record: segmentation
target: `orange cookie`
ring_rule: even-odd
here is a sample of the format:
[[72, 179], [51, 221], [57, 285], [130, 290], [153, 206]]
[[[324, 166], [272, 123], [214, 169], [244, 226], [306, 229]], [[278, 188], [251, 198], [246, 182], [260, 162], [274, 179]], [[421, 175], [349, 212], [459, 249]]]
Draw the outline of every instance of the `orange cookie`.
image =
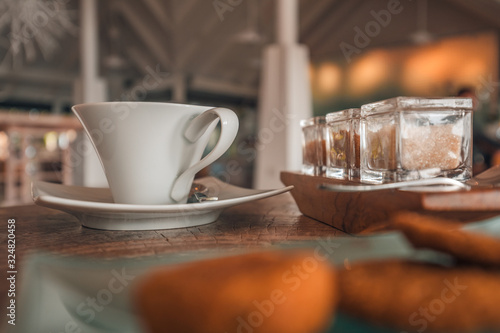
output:
[[500, 273], [474, 268], [447, 268], [416, 263], [392, 261], [353, 264], [350, 269], [338, 272], [340, 300], [338, 310], [371, 323], [410, 332], [455, 331], [466, 332], [484, 329], [500, 329], [500, 310], [497, 305], [500, 301]]
[[500, 240], [488, 236], [466, 231], [459, 229], [461, 225], [444, 219], [407, 212], [403, 212], [394, 215], [391, 220], [395, 229], [401, 230], [412, 244], [418, 248], [428, 248], [438, 250], [452, 255], [461, 260], [469, 262], [490, 265], [500, 265]]
[[214, 259], [184, 264], [173, 268], [162, 268], [145, 275], [138, 283], [135, 290], [134, 304], [147, 329], [153, 333], [170, 331], [178, 333], [187, 332], [221, 333], [226, 332], [282, 332], [293, 333], [320, 332], [324, 330], [333, 317], [337, 303], [336, 274], [328, 263], [316, 258], [313, 252], [274, 251], [255, 253]]

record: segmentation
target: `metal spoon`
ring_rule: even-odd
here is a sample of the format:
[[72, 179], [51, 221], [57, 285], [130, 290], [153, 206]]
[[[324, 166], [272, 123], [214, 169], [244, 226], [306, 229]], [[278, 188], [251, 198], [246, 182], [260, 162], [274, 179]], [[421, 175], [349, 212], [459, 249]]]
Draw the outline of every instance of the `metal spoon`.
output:
[[469, 190], [472, 187], [495, 187], [500, 186], [500, 166], [494, 166], [489, 169], [465, 182], [461, 182], [450, 178], [440, 177], [398, 182], [393, 183], [375, 184], [347, 185], [322, 184], [318, 187], [321, 189], [336, 192], [360, 192], [381, 190], [390, 189], [402, 189], [420, 187], [425, 187], [425, 190], [451, 191], [461, 189]]
[[199, 203], [207, 201], [217, 201], [219, 197], [212, 196], [208, 196], [208, 193], [209, 189], [205, 186], [201, 184], [197, 183], [193, 183], [189, 194], [188, 197], [188, 203]]
[[497, 165], [490, 168], [467, 181], [465, 183], [471, 186], [492, 187], [500, 187], [500, 165]]

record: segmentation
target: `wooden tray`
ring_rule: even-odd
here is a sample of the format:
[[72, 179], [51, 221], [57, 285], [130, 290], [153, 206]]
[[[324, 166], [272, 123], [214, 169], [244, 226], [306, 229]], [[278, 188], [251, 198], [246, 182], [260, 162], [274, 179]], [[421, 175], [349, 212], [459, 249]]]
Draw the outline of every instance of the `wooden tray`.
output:
[[286, 186], [295, 185], [291, 193], [302, 214], [330, 225], [349, 233], [358, 233], [368, 230], [386, 229], [388, 220], [394, 212], [406, 210], [436, 215], [465, 222], [479, 221], [493, 216], [500, 215], [500, 189], [473, 189], [469, 191], [437, 192], [413, 192], [394, 190], [384, 190], [380, 191], [347, 193], [333, 192], [317, 189], [321, 183], [344, 184], [353, 184], [354, 182], [307, 175], [294, 172], [281, 172], [281, 180]]

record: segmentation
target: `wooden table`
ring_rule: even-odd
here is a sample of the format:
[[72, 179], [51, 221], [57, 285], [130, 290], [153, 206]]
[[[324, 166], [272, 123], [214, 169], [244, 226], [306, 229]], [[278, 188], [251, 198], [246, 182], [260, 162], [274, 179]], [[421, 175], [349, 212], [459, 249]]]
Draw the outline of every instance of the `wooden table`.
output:
[[343, 235], [348, 235], [337, 229], [302, 215], [288, 192], [277, 196], [232, 207], [225, 210], [216, 222], [203, 226], [169, 230], [145, 231], [106, 231], [90, 229], [81, 226], [76, 218], [68, 214], [55, 210], [32, 205], [27, 206], [5, 207], [0, 209], [1, 241], [0, 258], [0, 305], [5, 305], [8, 287], [6, 282], [7, 262], [7, 219], [16, 219], [16, 261], [18, 276], [18, 283], [23, 271], [23, 260], [28, 252], [47, 251], [63, 254], [112, 258], [140, 256], [205, 249], [225, 249], [229, 251], [238, 247], [265, 247], [282, 241], [305, 240]]

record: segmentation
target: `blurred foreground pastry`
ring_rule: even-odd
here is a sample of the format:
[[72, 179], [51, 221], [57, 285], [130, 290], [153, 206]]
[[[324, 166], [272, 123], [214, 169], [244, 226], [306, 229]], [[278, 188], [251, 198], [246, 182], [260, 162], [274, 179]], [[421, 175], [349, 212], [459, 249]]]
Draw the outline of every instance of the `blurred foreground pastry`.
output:
[[484, 329], [500, 329], [500, 311], [497, 305], [500, 303], [500, 273], [473, 267], [447, 268], [418, 263], [395, 261], [382, 261], [354, 264], [348, 270], [338, 271], [340, 300], [339, 310], [354, 317], [374, 324], [412, 332], [449, 332], [453, 331], [466, 332], [478, 331]]
[[134, 303], [139, 314], [149, 332], [170, 332], [211, 333], [236, 332], [273, 333], [280, 332], [295, 333], [323, 332], [334, 317], [338, 296], [336, 274], [328, 263], [317, 259], [312, 251], [291, 252], [287, 251], [257, 253], [207, 260], [185, 264], [172, 268], [166, 267], [147, 274], [139, 281], [134, 293]]
[[392, 224], [395, 229], [401, 230], [411, 243], [418, 248], [428, 248], [438, 250], [452, 255], [459, 260], [486, 265], [500, 265], [500, 239], [495, 238], [461, 229], [462, 224], [439, 218], [407, 212], [401, 212], [392, 217]]

